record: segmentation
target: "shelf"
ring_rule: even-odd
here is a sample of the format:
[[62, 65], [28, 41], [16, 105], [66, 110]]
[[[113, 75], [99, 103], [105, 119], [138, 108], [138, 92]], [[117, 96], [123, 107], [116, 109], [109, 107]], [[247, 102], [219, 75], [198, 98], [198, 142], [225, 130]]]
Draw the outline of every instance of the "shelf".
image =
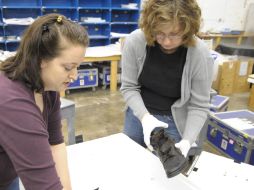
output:
[[79, 0], [79, 2], [78, 6], [81, 7], [98, 7], [96, 8], [101, 7], [110, 7], [111, 1], [109, 0], [94, 0], [90, 1], [86, 0]]
[[40, 9], [41, 5], [41, 0], [22, 0], [24, 1], [20, 0], [2, 0], [1, 3], [2, 3], [1, 6], [9, 8], [14, 8], [19, 7], [17, 8], [23, 7], [27, 7], [32, 8], [39, 7]]
[[139, 8], [130, 8], [132, 9], [128, 8], [115, 7], [111, 7], [112, 10], [127, 10], [125, 11], [134, 10], [139, 10]]
[[92, 18], [107, 22], [110, 22], [110, 12], [109, 10], [97, 9], [80, 9], [79, 12], [79, 21], [82, 22], [86, 22], [84, 21], [89, 19], [87, 18]]
[[111, 22], [111, 25], [138, 25], [138, 22]]
[[22, 7], [21, 9], [17, 8], [3, 8], [2, 10], [2, 14], [3, 18], [7, 19], [12, 18], [25, 18], [29, 17], [36, 18], [41, 15], [41, 9], [35, 8], [36, 9], [30, 8], [26, 8]]
[[[2, 40], [0, 42], [0, 49], [5, 50], [14, 51], [18, 46], [20, 40], [7, 40], [7, 36], [21, 36], [23, 32], [28, 26], [30, 23], [26, 23], [22, 25], [14, 23], [4, 23], [2, 19], [11, 19], [15, 18], [20, 19], [31, 17], [34, 19], [43, 15], [51, 13], [58, 13], [63, 15], [86, 28], [88, 32], [90, 40], [90, 46], [99, 46], [108, 45], [111, 43], [115, 43], [119, 38], [110, 36], [110, 32], [125, 33], [129, 33], [138, 28], [138, 20], [140, 12], [140, 4], [141, 0], [91, 0], [93, 1], [85, 0], [22, 0], [0, 0], [0, 36]], [[122, 8], [122, 5], [126, 5], [130, 3], [136, 3], [137, 7], [133, 9], [126, 8]]]
[[39, 9], [42, 7], [40, 6], [20, 6], [14, 5], [12, 6], [2, 6], [2, 8], [7, 9], [7, 8], [10, 9], [8, 8], [17, 9], [25, 9], [29, 8], [34, 9]]
[[76, 9], [72, 8], [68, 7], [70, 8], [57, 7], [59, 8], [49, 8], [51, 7], [45, 8], [45, 6], [42, 10], [42, 15], [53, 13], [56, 13], [64, 15], [65, 17], [69, 19], [74, 21], [78, 21], [77, 17], [77, 13]]
[[89, 38], [92, 39], [108, 39], [108, 36], [102, 35], [90, 35]]
[[40, 8], [45, 9], [76, 9], [76, 7], [72, 6], [71, 7], [65, 6], [43, 6]]
[[111, 23], [109, 22], [79, 22], [80, 25], [108, 25]]
[[59, 8], [74, 7], [72, 8], [77, 7], [77, 0], [42, 0], [42, 7], [50, 7]]
[[88, 43], [90, 43], [90, 47], [99, 46], [104, 46], [109, 44], [110, 42], [109, 38], [108, 37], [104, 39], [102, 39], [90, 38], [90, 42]]
[[97, 9], [102, 10], [109, 10], [112, 8], [110, 7], [78, 7], [78, 10], [88, 9], [89, 10]]

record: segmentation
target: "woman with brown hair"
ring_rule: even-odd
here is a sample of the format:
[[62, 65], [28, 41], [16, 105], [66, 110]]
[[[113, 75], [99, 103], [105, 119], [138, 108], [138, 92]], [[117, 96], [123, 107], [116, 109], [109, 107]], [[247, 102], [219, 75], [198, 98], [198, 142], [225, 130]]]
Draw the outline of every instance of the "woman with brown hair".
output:
[[0, 148], [0, 189], [16, 190], [19, 189], [18, 182], [19, 177], [26, 189], [39, 190], [52, 189], [56, 190], [61, 189], [70, 190], [71, 186], [68, 169], [67, 160], [66, 149], [61, 131], [60, 101], [59, 92], [65, 90], [71, 81], [77, 79], [77, 69], [84, 58], [85, 52], [89, 42], [86, 30], [81, 26], [67, 19], [63, 16], [58, 14], [48, 14], [39, 18], [31, 25], [25, 31], [19, 46], [15, 55], [2, 62], [0, 66]]
[[172, 138], [176, 142], [175, 146], [180, 149], [183, 155], [186, 157], [191, 146], [196, 140], [198, 135], [206, 120], [209, 109], [210, 87], [211, 89], [213, 60], [206, 45], [196, 36], [199, 30], [201, 17], [201, 12], [200, 8], [195, 0], [146, 0], [141, 13], [140, 22], [140, 29], [133, 32], [126, 38], [122, 54], [122, 82], [121, 91], [128, 107], [125, 117], [124, 133], [144, 147], [150, 147], [150, 140], [151, 132], [157, 127], [164, 127], [165, 133]]

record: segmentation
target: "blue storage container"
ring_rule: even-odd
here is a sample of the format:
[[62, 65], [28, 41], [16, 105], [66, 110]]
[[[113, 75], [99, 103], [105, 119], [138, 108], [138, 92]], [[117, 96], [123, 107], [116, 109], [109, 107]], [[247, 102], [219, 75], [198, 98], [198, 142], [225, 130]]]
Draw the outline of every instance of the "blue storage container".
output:
[[222, 112], [227, 111], [228, 107], [229, 99], [229, 97], [220, 95], [214, 95], [216, 96], [212, 96], [210, 104], [210, 111], [215, 112]]
[[235, 111], [223, 112], [218, 113], [210, 114], [208, 118], [208, 124], [207, 139], [210, 144], [222, 153], [226, 155], [239, 162], [244, 162], [249, 164], [254, 165], [254, 112], [247, 110], [239, 110]]
[[[98, 71], [99, 83], [101, 86], [102, 84], [105, 89], [110, 83], [110, 63], [108, 62], [103, 62], [101, 63], [95, 63], [92, 65], [96, 67], [97, 69], [98, 67]], [[122, 82], [120, 80], [121, 76], [120, 78], [121, 73], [120, 68], [118, 68], [117, 81], [118, 83]]]
[[98, 69], [96, 68], [88, 68], [84, 69], [79, 69], [78, 72], [78, 76], [77, 80], [70, 84], [68, 88], [69, 89], [76, 89], [83, 88], [94, 87], [98, 86]]

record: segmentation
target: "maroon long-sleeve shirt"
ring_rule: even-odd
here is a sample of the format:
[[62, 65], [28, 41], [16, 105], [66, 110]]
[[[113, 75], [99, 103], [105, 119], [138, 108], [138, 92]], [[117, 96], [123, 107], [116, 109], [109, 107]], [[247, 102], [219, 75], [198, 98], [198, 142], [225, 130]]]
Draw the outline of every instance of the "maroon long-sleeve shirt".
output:
[[63, 143], [63, 137], [61, 131], [61, 126], [60, 103], [59, 94], [55, 92], [43, 92], [44, 108], [43, 114], [37, 105], [36, 105], [33, 92], [29, 89], [21, 82], [9, 80], [7, 77], [0, 73], [0, 187], [7, 185], [18, 175], [27, 190], [54, 190], [63, 189], [59, 178], [57, 174], [50, 147], [52, 145]]

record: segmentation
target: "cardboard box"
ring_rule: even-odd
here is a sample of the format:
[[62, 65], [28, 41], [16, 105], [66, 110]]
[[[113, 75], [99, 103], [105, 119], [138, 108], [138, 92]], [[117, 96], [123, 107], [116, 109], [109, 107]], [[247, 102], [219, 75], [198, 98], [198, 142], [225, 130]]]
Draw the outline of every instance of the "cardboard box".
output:
[[252, 60], [243, 61], [237, 60], [233, 61], [226, 61], [219, 65], [218, 70], [217, 76], [216, 80], [213, 81], [212, 88], [218, 91], [218, 94], [223, 95], [230, 95], [233, 93], [247, 92], [250, 90], [250, 86], [248, 82], [247, 81], [248, 76], [252, 73], [253, 64]]
[[248, 105], [250, 110], [254, 111], [254, 86], [252, 86], [249, 99], [249, 104]]
[[239, 61], [226, 61], [228, 62], [223, 62], [223, 64], [221, 66], [221, 74], [219, 84], [218, 93], [221, 95], [229, 95], [233, 93], [234, 87], [234, 82], [236, 69], [238, 62]]
[[253, 63], [252, 59], [247, 61], [240, 61], [237, 63], [235, 76], [234, 83], [234, 88], [233, 92], [237, 93], [244, 92], [248, 92], [250, 89], [250, 85], [247, 80], [249, 75], [252, 73]]

